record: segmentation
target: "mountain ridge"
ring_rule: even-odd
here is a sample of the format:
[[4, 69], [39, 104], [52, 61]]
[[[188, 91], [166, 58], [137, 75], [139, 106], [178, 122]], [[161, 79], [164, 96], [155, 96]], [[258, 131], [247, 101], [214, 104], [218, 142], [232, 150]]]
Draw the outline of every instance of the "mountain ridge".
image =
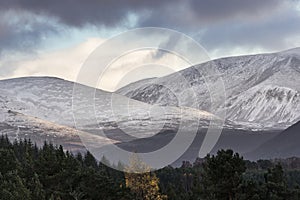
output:
[[[165, 107], [153, 106], [145, 103], [130, 99], [121, 95], [112, 93], [82, 85], [76, 85], [81, 88], [83, 93], [73, 94], [74, 83], [60, 78], [44, 77], [25, 77], [13, 79], [0, 80], [0, 121], [5, 118], [5, 113], [9, 110], [32, 116], [66, 126], [79, 128], [85, 131], [95, 132], [96, 130], [122, 128], [133, 134], [137, 137], [150, 136], [154, 134], [162, 128], [173, 129], [180, 124], [182, 119], [189, 124], [195, 124], [194, 120], [199, 120], [199, 125], [207, 127], [211, 119], [220, 120], [219, 118], [207, 112], [192, 108], [184, 107], [180, 108], [174, 107]], [[72, 101], [75, 97], [83, 107], [78, 106], [72, 108]], [[87, 110], [85, 107], [87, 103], [93, 103], [95, 110]], [[87, 98], [91, 91], [96, 94], [92, 102]], [[77, 119], [77, 123], [75, 123], [73, 114], [76, 114]], [[92, 124], [91, 120], [95, 115], [96, 119]]]
[[202, 72], [206, 65], [215, 65], [223, 78], [227, 99], [225, 103], [225, 108], [228, 114], [226, 119], [242, 124], [248, 124], [255, 127], [262, 127], [271, 128], [279, 123], [281, 125], [276, 128], [284, 129], [291, 125], [300, 119], [300, 84], [299, 80], [300, 72], [300, 57], [294, 55], [300, 48], [291, 50], [282, 52], [231, 57], [217, 59], [210, 62], [197, 65], [163, 77], [137, 83], [133, 83], [118, 90], [117, 93], [124, 95], [130, 98], [152, 104], [178, 106], [178, 99], [184, 99], [184, 92], [185, 88], [175, 79], [181, 76], [189, 83], [189, 86], [193, 92], [201, 100], [198, 102], [192, 102], [187, 99], [182, 105], [209, 111], [210, 104], [209, 99], [209, 89], [205, 84], [205, 78], [198, 73]]

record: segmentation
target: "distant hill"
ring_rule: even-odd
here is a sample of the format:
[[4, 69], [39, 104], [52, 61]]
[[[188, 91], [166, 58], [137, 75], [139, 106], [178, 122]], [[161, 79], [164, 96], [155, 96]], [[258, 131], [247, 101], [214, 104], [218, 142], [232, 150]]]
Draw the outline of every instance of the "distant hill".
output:
[[273, 138], [262, 144], [257, 148], [249, 153], [245, 154], [245, 158], [249, 159], [274, 158], [286, 158], [296, 156], [300, 156], [300, 121], [295, 124], [291, 126]]

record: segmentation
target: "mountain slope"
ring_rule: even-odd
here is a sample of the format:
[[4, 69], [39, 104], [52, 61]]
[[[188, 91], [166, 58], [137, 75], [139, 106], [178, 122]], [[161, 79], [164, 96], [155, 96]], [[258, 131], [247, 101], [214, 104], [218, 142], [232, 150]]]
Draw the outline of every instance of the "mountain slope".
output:
[[[9, 110], [38, 118], [69, 127], [75, 127], [75, 123], [72, 115], [76, 113], [76, 128], [96, 134], [100, 130], [113, 130], [119, 128], [123, 129], [138, 138], [151, 136], [163, 129], [174, 129], [184, 121], [188, 128], [195, 129], [195, 121], [199, 120], [199, 125], [207, 127], [211, 119], [219, 120], [217, 117], [207, 112], [187, 107], [185, 108], [153, 106], [145, 103], [130, 99], [121, 95], [111, 93], [85, 86], [80, 86], [82, 90], [73, 97], [73, 89], [74, 83], [66, 80], [50, 77], [26, 77], [22, 78], [3, 80], [0, 81], [0, 122], [5, 120], [6, 114]], [[80, 102], [76, 109], [72, 111], [72, 99]], [[88, 98], [88, 94], [96, 94], [92, 103]], [[92, 110], [88, 110], [86, 106], [92, 106]], [[93, 117], [97, 120], [92, 121]]]
[[[279, 134], [277, 130], [267, 131], [258, 131], [254, 132], [250, 130], [234, 129], [230, 129], [224, 128], [220, 137], [218, 141], [210, 153], [215, 155], [219, 149], [231, 149], [239, 153], [244, 156], [244, 154], [257, 148], [264, 143]], [[116, 143], [116, 145], [128, 151], [144, 153], [150, 152], [159, 149], [167, 144], [175, 137], [176, 133], [172, 131], [164, 131], [150, 138], [143, 138], [121, 143]], [[182, 165], [182, 161], [187, 161], [194, 162], [199, 155], [199, 151], [202, 144], [207, 131], [206, 129], [200, 129], [192, 143], [180, 158], [171, 165], [179, 167]], [[300, 154], [295, 154], [296, 155], [300, 155]]]
[[[206, 74], [205, 69], [212, 65], [216, 66], [223, 79], [227, 98], [225, 105], [227, 113], [227, 119], [246, 126], [262, 128], [278, 128], [283, 129], [294, 123], [300, 119], [300, 48], [277, 53], [232, 57], [219, 59], [188, 68], [176, 73], [164, 77], [133, 83], [118, 90], [117, 92], [133, 99], [153, 104], [178, 106], [180, 98], [185, 100], [180, 103], [182, 105], [209, 111], [210, 109], [210, 94], [204, 78], [201, 74]], [[190, 98], [191, 94], [186, 92], [187, 88], [187, 84], [179, 80], [182, 76], [188, 83], [188, 88], [192, 89], [192, 95], [194, 94], [198, 97], [197, 102]], [[224, 109], [221, 104], [218, 109]]]
[[11, 111], [6, 112], [1, 109], [2, 115], [5, 115], [5, 120], [0, 121], [0, 134], [7, 135], [10, 140], [18, 140], [26, 138], [30, 139], [39, 146], [43, 145], [45, 140], [56, 145], [63, 145], [66, 150], [75, 151], [79, 151], [81, 152], [86, 151], [85, 145], [81, 142], [80, 137], [85, 137], [90, 147], [97, 147], [113, 143], [120, 142], [115, 140], [114, 140], [95, 135], [82, 131], [76, 130], [72, 128], [66, 126], [58, 125], [54, 123], [34, 117], [22, 114], [17, 112]]
[[256, 149], [252, 151], [249, 153], [245, 154], [245, 157], [250, 159], [267, 158], [286, 158], [300, 155], [300, 147], [299, 143], [300, 139], [300, 121], [299, 121], [282, 132], [268, 141], [262, 144]]

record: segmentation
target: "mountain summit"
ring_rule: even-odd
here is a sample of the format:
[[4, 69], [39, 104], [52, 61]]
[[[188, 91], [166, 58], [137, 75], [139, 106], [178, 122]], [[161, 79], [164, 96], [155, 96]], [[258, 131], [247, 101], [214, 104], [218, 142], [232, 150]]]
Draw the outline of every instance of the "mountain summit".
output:
[[[277, 53], [252, 55], [222, 58], [203, 63], [163, 77], [145, 80], [130, 84], [118, 90], [117, 92], [130, 98], [152, 104], [179, 106], [178, 98], [186, 100], [180, 104], [182, 105], [203, 110], [209, 110], [211, 101], [209, 91], [205, 81], [205, 77], [200, 74], [201, 70], [210, 65], [215, 65], [223, 79], [227, 99], [225, 103], [225, 108], [220, 105], [220, 109], [226, 109], [227, 115], [227, 119], [243, 126], [262, 128], [275, 128], [284, 129], [300, 120], [300, 48], [297, 48]], [[182, 76], [189, 84], [190, 88], [197, 97], [198, 101], [191, 101], [185, 92], [187, 88], [180, 81], [176, 81], [178, 76]], [[172, 91], [177, 91], [175, 96]]]

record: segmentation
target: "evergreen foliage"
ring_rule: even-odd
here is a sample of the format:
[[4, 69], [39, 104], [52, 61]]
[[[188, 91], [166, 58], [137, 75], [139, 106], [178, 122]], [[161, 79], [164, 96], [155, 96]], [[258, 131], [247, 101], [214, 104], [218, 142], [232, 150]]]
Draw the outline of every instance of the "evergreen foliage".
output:
[[[158, 200], [162, 199], [177, 200], [261, 200], [295, 200], [300, 199], [300, 159], [296, 158], [273, 160], [246, 161], [238, 154], [230, 150], [221, 150], [215, 155], [208, 155], [202, 159], [197, 159], [195, 163], [183, 162], [182, 167], [176, 168], [169, 166], [159, 170], [154, 173], [134, 155], [128, 167], [119, 162], [115, 167], [119, 169], [125, 169], [127, 174], [108, 167], [109, 161], [105, 157], [101, 159], [105, 164], [99, 163], [90, 152], [83, 154], [73, 154], [64, 150], [62, 146], [55, 146], [46, 142], [40, 149], [29, 140], [16, 141], [12, 143], [4, 136], [0, 136], [0, 199], [11, 200], [50, 200], [115, 200]], [[139, 170], [146, 171], [146, 173], [130, 173]]]

